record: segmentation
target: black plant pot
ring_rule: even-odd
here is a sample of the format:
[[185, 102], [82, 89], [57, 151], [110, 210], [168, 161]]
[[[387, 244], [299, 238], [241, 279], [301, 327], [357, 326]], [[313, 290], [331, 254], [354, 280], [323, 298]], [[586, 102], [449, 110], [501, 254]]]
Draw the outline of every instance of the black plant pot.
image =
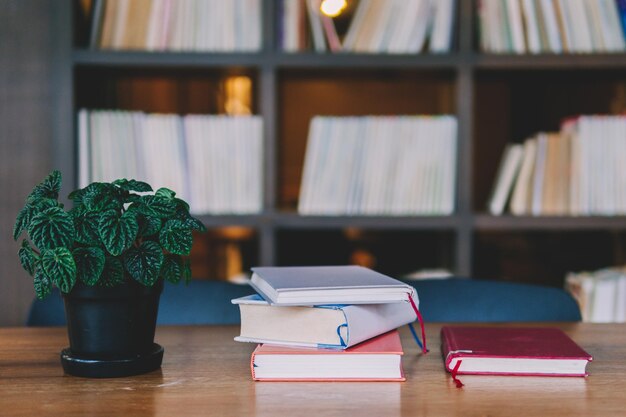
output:
[[110, 288], [98, 286], [91, 287], [78, 282], [69, 294], [63, 294], [70, 347], [61, 351], [61, 362], [66, 373], [77, 376], [90, 377], [117, 377], [141, 374], [158, 369], [161, 365], [163, 354], [163, 348], [154, 342], [154, 338], [159, 300], [163, 286], [162, 279], [152, 287], [146, 287], [129, 279], [123, 284]]

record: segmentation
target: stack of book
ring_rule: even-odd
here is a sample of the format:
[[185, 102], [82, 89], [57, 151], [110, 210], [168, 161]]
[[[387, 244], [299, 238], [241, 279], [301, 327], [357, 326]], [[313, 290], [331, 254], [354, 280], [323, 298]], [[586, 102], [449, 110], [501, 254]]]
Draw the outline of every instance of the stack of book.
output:
[[415, 321], [417, 312], [417, 297], [413, 287], [374, 271], [359, 266], [328, 266], [324, 267], [254, 267], [251, 284], [258, 294], [231, 300], [239, 305], [241, 314], [241, 332], [235, 341], [259, 343], [251, 358], [251, 369], [253, 380], [379, 380], [404, 381], [401, 360], [403, 352], [397, 328]]
[[455, 117], [447, 115], [435, 116], [377, 116], [355, 117], [316, 117], [311, 120], [298, 207], [298, 213], [306, 215], [449, 215], [454, 211], [456, 164], [457, 122]]
[[510, 211], [516, 215], [626, 215], [626, 178], [622, 164], [626, 157], [626, 116], [581, 116], [564, 122], [559, 133], [540, 133], [526, 140], [524, 144], [511, 144], [506, 147], [500, 165], [488, 207], [490, 213], [496, 215], [502, 214], [510, 195]]
[[282, 0], [279, 36], [279, 45], [284, 51], [291, 52], [301, 51], [310, 46], [317, 52], [345, 52], [368, 53], [415, 54], [425, 51], [433, 53], [446, 53], [451, 49], [455, 4], [456, 0], [359, 0], [345, 34], [339, 34], [332, 18], [323, 14], [320, 10], [321, 0]]
[[579, 53], [620, 52], [625, 49], [626, 25], [622, 27], [621, 17], [626, 17], [626, 3], [621, 0], [482, 0], [477, 3], [480, 28], [480, 45], [484, 52], [521, 54], [528, 53]]
[[262, 202], [262, 119], [258, 116], [234, 116], [145, 114], [141, 112], [81, 110], [79, 114], [79, 186], [83, 187], [94, 181], [111, 181], [118, 178], [132, 178], [175, 190], [184, 200], [189, 201], [191, 211], [195, 214], [245, 214], [261, 212]]
[[91, 48], [114, 49], [192, 51], [259, 51], [261, 44], [261, 0], [197, 1], [151, 0], [94, 0], [92, 8], [92, 23], [90, 37]]
[[619, 268], [608, 268], [592, 272], [571, 273], [567, 275], [565, 286], [568, 291], [577, 301], [580, 307], [582, 317], [584, 322], [607, 323], [611, 322], [622, 323], [626, 322], [626, 267]]

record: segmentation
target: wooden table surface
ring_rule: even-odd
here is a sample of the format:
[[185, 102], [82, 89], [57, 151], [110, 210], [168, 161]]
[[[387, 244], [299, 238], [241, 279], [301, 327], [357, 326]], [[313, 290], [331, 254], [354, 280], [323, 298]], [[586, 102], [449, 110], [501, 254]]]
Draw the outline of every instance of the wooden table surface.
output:
[[248, 363], [254, 345], [234, 342], [232, 338], [238, 333], [238, 326], [210, 327], [160, 327], [155, 340], [166, 348], [162, 370], [141, 376], [111, 379], [92, 379], [64, 376], [59, 360], [59, 351], [67, 345], [66, 328], [0, 328], [0, 416], [181, 416], [204, 415], [235, 416], [355, 416], [375, 416], [386, 417], [419, 415], [448, 416], [452, 415], [475, 416], [521, 415], [526, 416], [605, 416], [626, 415], [626, 325], [574, 324], [558, 325], [595, 358], [587, 367], [590, 376], [586, 378], [463, 376], [464, 388], [459, 390], [444, 370], [439, 345], [439, 325], [431, 324], [426, 327], [431, 353], [421, 356], [406, 329], [401, 329], [405, 354], [403, 361], [407, 382], [341, 382], [325, 383], [252, 382]]

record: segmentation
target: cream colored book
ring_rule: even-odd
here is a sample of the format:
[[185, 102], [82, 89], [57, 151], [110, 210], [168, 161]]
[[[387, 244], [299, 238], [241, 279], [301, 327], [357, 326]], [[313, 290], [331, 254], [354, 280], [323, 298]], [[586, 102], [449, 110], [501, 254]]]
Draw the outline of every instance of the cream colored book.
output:
[[530, 194], [533, 176], [536, 153], [537, 140], [533, 137], [526, 140], [524, 144], [524, 155], [520, 171], [517, 178], [510, 205], [511, 212], [515, 215], [526, 215], [530, 213]]

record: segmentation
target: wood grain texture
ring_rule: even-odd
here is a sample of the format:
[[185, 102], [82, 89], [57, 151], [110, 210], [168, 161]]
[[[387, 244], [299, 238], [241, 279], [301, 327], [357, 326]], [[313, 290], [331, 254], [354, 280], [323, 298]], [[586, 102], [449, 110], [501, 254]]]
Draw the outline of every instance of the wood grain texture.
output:
[[249, 361], [254, 345], [233, 342], [232, 338], [238, 333], [238, 327], [160, 327], [155, 340], [166, 348], [162, 370], [141, 376], [113, 379], [86, 379], [62, 375], [58, 352], [68, 344], [64, 328], [0, 328], [0, 408], [2, 416], [31, 416], [35, 415], [92, 416], [130, 415], [135, 416], [213, 415], [226, 416], [291, 416], [296, 415], [343, 416], [356, 413], [360, 416], [496, 416], [500, 415], [553, 416], [622, 415], [626, 396], [622, 387], [626, 377], [626, 333], [623, 325], [573, 324], [559, 325], [595, 359], [588, 367], [588, 378], [463, 376], [465, 387], [458, 390], [444, 369], [439, 347], [439, 325], [431, 324], [426, 327], [431, 353], [421, 356], [405, 328], [401, 330], [405, 352], [403, 362], [407, 382], [317, 383], [254, 382], [250, 378]]

